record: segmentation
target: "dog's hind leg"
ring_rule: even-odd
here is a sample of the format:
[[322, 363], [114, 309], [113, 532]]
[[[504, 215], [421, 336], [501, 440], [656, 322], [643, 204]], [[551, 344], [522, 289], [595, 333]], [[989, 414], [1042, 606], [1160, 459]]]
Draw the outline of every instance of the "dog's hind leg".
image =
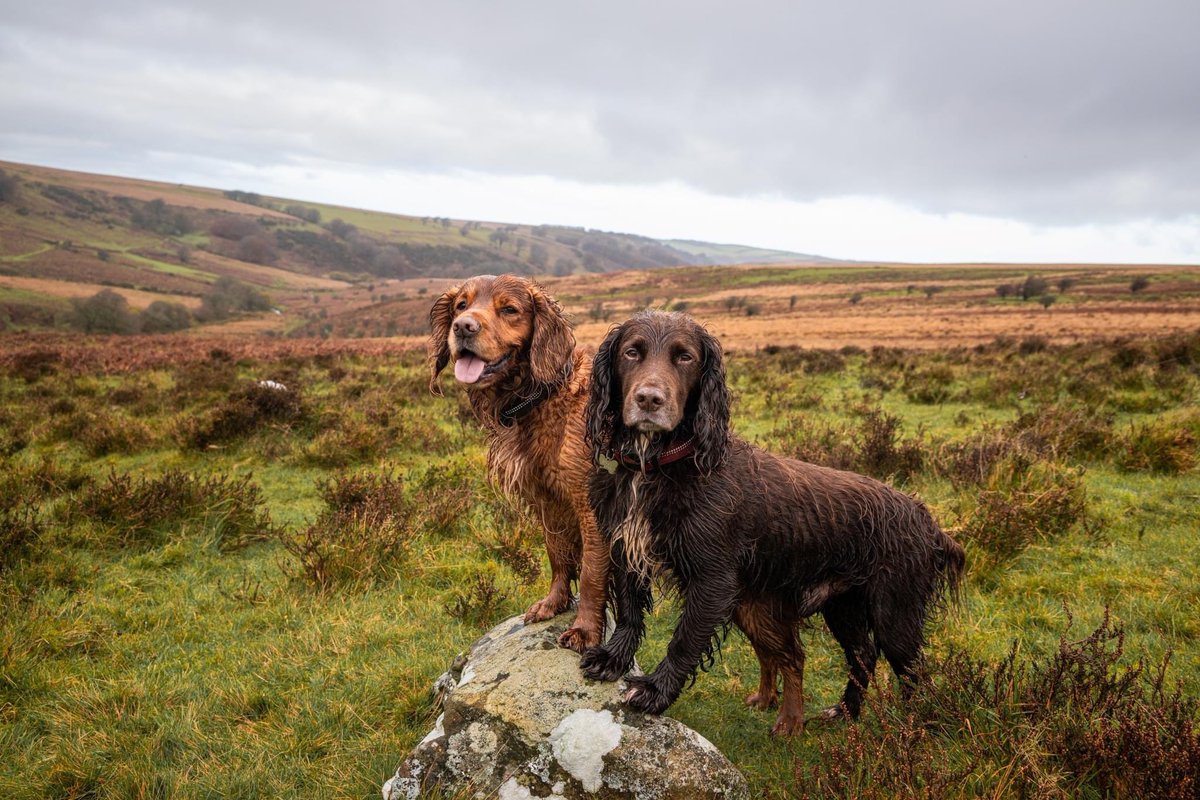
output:
[[827, 602], [823, 609], [823, 614], [831, 632], [842, 648], [848, 664], [849, 678], [840, 703], [821, 712], [820, 719], [831, 720], [847, 717], [856, 719], [860, 713], [863, 694], [866, 690], [874, 671], [877, 658], [877, 649], [871, 635], [868, 601], [860, 589], [854, 589]]
[[763, 710], [775, 706], [778, 700], [776, 684], [779, 674], [783, 675], [783, 695], [779, 713], [771, 734], [789, 736], [803, 729], [804, 721], [803, 676], [805, 655], [797, 634], [797, 621], [783, 609], [766, 604], [741, 603], [735, 611], [733, 620], [751, 642], [760, 663], [760, 678], [758, 690], [746, 698], [746, 704]]
[[785, 638], [778, 635], [774, 630], [778, 625], [764, 605], [747, 602], [742, 602], [735, 608], [733, 617], [735, 625], [744, 633], [751, 644], [759, 662], [760, 676], [757, 690], [745, 698], [746, 705], [763, 710], [778, 704], [778, 656], [784, 644]]
[[904, 592], [895, 592], [876, 603], [875, 640], [899, 681], [902, 698], [907, 699], [913, 688], [916, 668], [920, 662], [924, 641], [924, 625], [926, 613], [926, 604]]

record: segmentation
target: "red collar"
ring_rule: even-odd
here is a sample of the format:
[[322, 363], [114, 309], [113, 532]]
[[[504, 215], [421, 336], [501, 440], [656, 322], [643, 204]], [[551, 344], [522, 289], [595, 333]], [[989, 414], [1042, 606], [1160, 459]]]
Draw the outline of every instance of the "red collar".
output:
[[647, 460], [644, 465], [638, 458], [636, 454], [632, 454], [622, 450], [617, 453], [619, 464], [636, 471], [649, 472], [675, 462], [692, 456], [695, 452], [692, 437], [680, 443], [674, 443], [657, 457], [653, 457]]

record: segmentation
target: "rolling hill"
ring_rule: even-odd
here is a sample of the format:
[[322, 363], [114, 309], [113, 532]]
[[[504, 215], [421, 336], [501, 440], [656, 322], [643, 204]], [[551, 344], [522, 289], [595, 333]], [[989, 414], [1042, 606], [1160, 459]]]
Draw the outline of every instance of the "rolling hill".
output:
[[370, 304], [413, 281], [509, 271], [556, 276], [752, 261], [815, 261], [816, 257], [701, 242], [665, 242], [639, 236], [578, 228], [414, 217], [264, 196], [240, 190], [221, 190], [0, 162], [0, 326], [22, 328], [54, 326], [72, 312], [71, 299], [87, 298], [107, 288], [123, 296], [133, 310], [144, 309], [156, 300], [184, 306], [203, 317], [204, 299], [220, 281], [239, 281], [269, 293], [272, 304], [282, 312], [331, 300], [313, 314], [316, 321], [344, 306]]

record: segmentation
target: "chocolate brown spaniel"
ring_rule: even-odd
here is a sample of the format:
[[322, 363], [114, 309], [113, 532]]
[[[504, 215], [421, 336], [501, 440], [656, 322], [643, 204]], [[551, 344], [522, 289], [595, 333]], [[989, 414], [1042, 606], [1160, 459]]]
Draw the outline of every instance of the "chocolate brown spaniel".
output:
[[[698, 668], [707, 668], [730, 622], [746, 634], [760, 662], [759, 687], [745, 702], [764, 709], [777, 703], [777, 680], [782, 677], [782, 702], [772, 733], [789, 736], [803, 728], [803, 650], [797, 631], [802, 619], [820, 612], [845, 654], [850, 676], [839, 704], [823, 712], [823, 718], [857, 717], [880, 650], [907, 691], [921, 656], [926, 618], [958, 585], [966, 563], [962, 547], [941, 530], [922, 503], [871, 478], [780, 457], [748, 444], [730, 432], [729, 398], [720, 345], [702, 326], [683, 315], [646, 311], [611, 331], [595, 356], [587, 415], [589, 443], [598, 466], [590, 481], [590, 501], [613, 558], [611, 591], [618, 622], [608, 643], [585, 652], [581, 664], [587, 678], [612, 681], [624, 676], [629, 688], [624, 698], [633, 709], [658, 714], [674, 702]], [[659, 577], [678, 590], [683, 608], [664, 658], [650, 675], [626, 676], [644, 632], [643, 614], [651, 607], [651, 581]]]
[[604, 630], [604, 609], [609, 566], [608, 549], [598, 531], [587, 500], [587, 479], [592, 457], [584, 441], [584, 419], [591, 360], [576, 351], [573, 333], [558, 304], [531, 280], [512, 275], [474, 277], [442, 294], [430, 311], [431, 390], [441, 395], [438, 374], [453, 361], [455, 378], [465, 387], [474, 415], [487, 432], [489, 473], [505, 493], [528, 504], [542, 522], [552, 573], [549, 593], [525, 612], [526, 623], [545, 620], [567, 609], [571, 601], [570, 583], [578, 578], [580, 598], [575, 622], [560, 638], [561, 645], [580, 651], [600, 643]]

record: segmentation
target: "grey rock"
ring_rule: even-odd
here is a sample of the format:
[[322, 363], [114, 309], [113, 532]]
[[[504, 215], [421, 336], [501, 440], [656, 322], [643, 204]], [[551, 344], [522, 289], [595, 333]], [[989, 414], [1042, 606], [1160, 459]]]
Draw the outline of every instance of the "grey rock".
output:
[[503, 622], [475, 642], [465, 662], [460, 656], [434, 686], [443, 707], [434, 729], [418, 744], [383, 788], [384, 800], [415, 800], [434, 790], [446, 796], [522, 800], [533, 798], [638, 798], [646, 800], [679, 800], [697, 798], [748, 798], [746, 778], [705, 738], [676, 720], [629, 711], [619, 702], [625, 684], [594, 682], [582, 678], [578, 655], [556, 645], [572, 616], [566, 613], [546, 622], [525, 627], [519, 616]]

